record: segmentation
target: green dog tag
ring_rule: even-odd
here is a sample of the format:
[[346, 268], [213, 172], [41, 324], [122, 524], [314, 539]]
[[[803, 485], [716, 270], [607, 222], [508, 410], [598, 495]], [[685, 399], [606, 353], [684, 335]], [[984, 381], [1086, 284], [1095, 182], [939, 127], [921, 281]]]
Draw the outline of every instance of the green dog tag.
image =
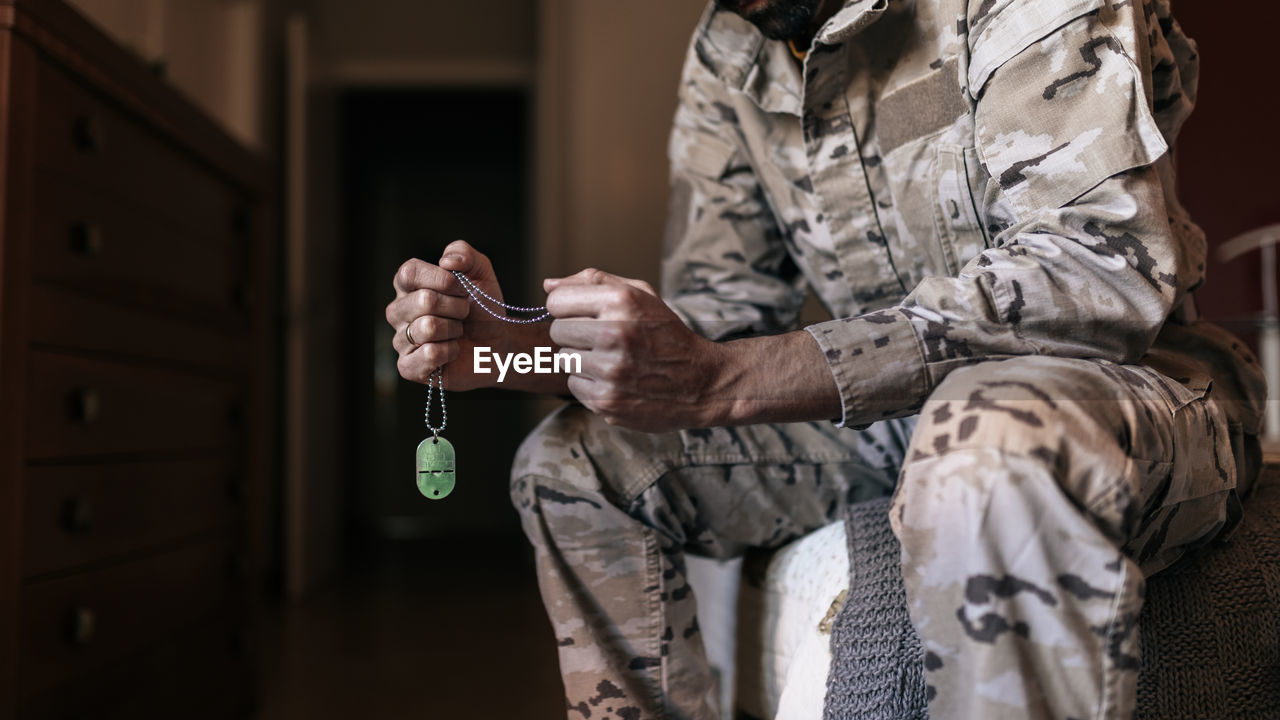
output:
[[422, 495], [429, 499], [442, 499], [451, 493], [455, 485], [455, 454], [452, 445], [442, 437], [430, 437], [423, 440], [418, 446], [416, 455], [417, 463], [417, 486]]

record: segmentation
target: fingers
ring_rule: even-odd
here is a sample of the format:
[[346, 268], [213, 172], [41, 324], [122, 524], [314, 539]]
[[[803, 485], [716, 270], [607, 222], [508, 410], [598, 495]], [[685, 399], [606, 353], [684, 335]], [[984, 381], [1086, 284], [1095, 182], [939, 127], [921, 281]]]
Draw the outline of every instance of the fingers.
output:
[[[421, 345], [459, 339], [463, 334], [463, 323], [459, 320], [435, 316], [419, 316], [407, 324], [407, 329], [398, 330], [393, 339], [393, 347], [400, 354], [411, 352]], [[413, 343], [408, 339], [411, 334]]]
[[618, 424], [622, 416], [634, 403], [634, 397], [620, 391], [617, 383], [598, 380], [588, 375], [574, 374], [567, 378], [566, 385], [571, 394], [590, 410], [598, 415], [608, 424]]
[[556, 288], [568, 285], [595, 285], [616, 284], [627, 285], [650, 295], [657, 296], [656, 292], [650, 284], [642, 280], [623, 277], [594, 268], [588, 268], [565, 278], [546, 278], [543, 283], [545, 292], [550, 292]]
[[460, 353], [460, 344], [455, 341], [425, 343], [410, 352], [402, 353], [397, 362], [397, 368], [399, 373], [404, 379], [425, 384], [433, 371], [458, 357]]
[[586, 268], [572, 275], [562, 278], [548, 278], [543, 281], [544, 289], [548, 292], [558, 286], [572, 284], [601, 284], [614, 283], [621, 284], [624, 279], [611, 273], [594, 268]]
[[563, 348], [574, 349], [590, 349], [594, 346], [599, 330], [597, 326], [598, 322], [592, 319], [570, 318], [571, 319], [554, 319], [549, 328], [549, 336], [552, 342]]
[[595, 412], [598, 405], [597, 395], [600, 385], [590, 378], [577, 374], [568, 376], [566, 383], [567, 388], [571, 394], [590, 410]]
[[588, 318], [555, 319], [551, 325], [549, 332], [550, 339], [561, 348], [572, 350], [625, 350], [635, 347], [636, 323], [597, 320]]
[[480, 284], [496, 279], [489, 258], [478, 251], [465, 241], [458, 240], [449, 244], [443, 252], [440, 262], [440, 267], [451, 273], [455, 271], [465, 274], [474, 282]]
[[465, 292], [451, 272], [440, 267], [415, 258], [407, 261], [397, 270], [393, 280], [393, 285], [397, 293], [397, 298], [418, 290], [431, 290], [457, 296], [465, 296]]
[[549, 312], [556, 318], [582, 317], [586, 318], [615, 317], [628, 317], [634, 315], [643, 306], [643, 299], [640, 291], [628, 284], [563, 284], [558, 286], [549, 293], [546, 303]]
[[468, 298], [444, 294], [435, 290], [419, 289], [394, 300], [386, 307], [386, 320], [394, 328], [401, 329], [411, 321], [422, 316], [434, 316], [462, 320], [469, 316], [470, 306]]

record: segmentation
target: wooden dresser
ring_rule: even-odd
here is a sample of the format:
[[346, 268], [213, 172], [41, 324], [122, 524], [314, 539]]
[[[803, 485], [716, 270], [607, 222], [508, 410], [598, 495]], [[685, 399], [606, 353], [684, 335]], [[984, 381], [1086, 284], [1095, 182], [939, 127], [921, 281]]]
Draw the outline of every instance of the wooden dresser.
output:
[[269, 338], [270, 218], [266, 167], [131, 55], [114, 44], [60, 0], [0, 0], [0, 718], [223, 718], [249, 715], [254, 695], [250, 623], [262, 565], [264, 488], [272, 435]]

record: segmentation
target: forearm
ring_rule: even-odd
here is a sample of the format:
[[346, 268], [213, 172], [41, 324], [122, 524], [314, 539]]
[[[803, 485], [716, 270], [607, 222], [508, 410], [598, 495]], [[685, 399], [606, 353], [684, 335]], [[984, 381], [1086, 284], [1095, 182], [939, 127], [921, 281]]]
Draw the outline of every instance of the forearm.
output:
[[707, 426], [723, 426], [806, 421], [827, 421], [841, 417], [840, 395], [822, 350], [809, 333], [798, 331], [784, 334], [743, 339], [717, 344], [712, 363], [711, 378], [705, 397], [707, 415], [700, 424]]

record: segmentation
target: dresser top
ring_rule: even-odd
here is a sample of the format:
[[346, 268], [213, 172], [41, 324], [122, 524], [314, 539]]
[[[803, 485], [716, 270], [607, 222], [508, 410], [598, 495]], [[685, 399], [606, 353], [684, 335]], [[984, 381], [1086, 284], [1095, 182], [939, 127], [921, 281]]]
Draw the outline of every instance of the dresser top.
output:
[[63, 0], [0, 0], [0, 32], [10, 32], [32, 44], [45, 60], [54, 63], [196, 157], [201, 162], [250, 195], [266, 195], [270, 186], [268, 166], [262, 157], [241, 145], [219, 125], [172, 86], [156, 75], [140, 58], [117, 44]]

